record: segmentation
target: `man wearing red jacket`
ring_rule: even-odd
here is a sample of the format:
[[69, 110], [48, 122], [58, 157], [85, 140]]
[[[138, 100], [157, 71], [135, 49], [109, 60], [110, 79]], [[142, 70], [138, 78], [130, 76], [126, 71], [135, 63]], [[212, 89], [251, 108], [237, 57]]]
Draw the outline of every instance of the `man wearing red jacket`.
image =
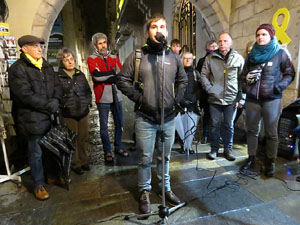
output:
[[123, 124], [122, 99], [122, 94], [117, 88], [115, 84], [116, 80], [116, 74], [120, 71], [122, 66], [119, 59], [116, 55], [111, 55], [108, 50], [107, 37], [104, 33], [95, 33], [92, 38], [92, 43], [94, 47], [94, 53], [88, 57], [88, 63], [89, 69], [94, 85], [95, 101], [99, 112], [100, 124], [100, 135], [102, 140], [103, 148], [105, 155], [105, 162], [112, 162], [113, 158], [111, 152], [111, 148], [108, 131], [108, 120], [109, 112], [111, 111], [113, 116], [115, 127], [115, 138], [114, 143], [115, 153], [120, 155], [126, 157], [128, 156], [128, 152], [121, 148], [121, 144]]

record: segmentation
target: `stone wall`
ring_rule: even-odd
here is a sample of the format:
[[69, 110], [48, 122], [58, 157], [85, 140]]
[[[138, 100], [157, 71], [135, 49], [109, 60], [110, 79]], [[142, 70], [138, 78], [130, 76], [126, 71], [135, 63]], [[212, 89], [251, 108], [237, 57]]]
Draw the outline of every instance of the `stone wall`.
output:
[[[255, 32], [258, 26], [263, 23], [272, 23], [273, 16], [278, 9], [283, 8], [287, 8], [290, 13], [290, 21], [287, 28], [286, 33], [292, 40], [287, 48], [291, 54], [292, 59], [297, 73], [294, 81], [293, 82], [284, 93], [283, 100], [283, 106], [285, 106], [297, 98], [298, 94], [299, 66], [299, 41], [300, 1], [288, 0], [268, 0], [270, 1], [262, 0], [232, 0], [231, 7], [230, 22], [230, 26], [229, 30], [233, 38], [234, 48], [242, 54], [248, 41], [255, 41]], [[277, 21], [280, 25], [284, 18], [280, 16]]]

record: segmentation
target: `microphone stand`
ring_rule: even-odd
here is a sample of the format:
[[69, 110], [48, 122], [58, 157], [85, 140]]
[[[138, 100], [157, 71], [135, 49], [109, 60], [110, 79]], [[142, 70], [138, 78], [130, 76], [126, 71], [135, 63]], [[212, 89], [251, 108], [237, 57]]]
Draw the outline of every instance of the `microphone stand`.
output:
[[162, 195], [162, 204], [158, 207], [159, 209], [158, 211], [149, 213], [150, 214], [142, 214], [138, 215], [136, 214], [126, 215], [124, 219], [128, 220], [135, 217], [138, 219], [146, 219], [150, 216], [157, 215], [161, 218], [161, 224], [165, 224], [165, 221], [168, 225], [169, 224], [168, 220], [168, 216], [175, 211], [180, 208], [186, 205], [186, 202], [183, 202], [171, 208], [166, 207], [165, 200], [165, 151], [165, 147], [164, 142], [165, 142], [164, 121], [164, 109], [165, 81], [165, 55], [166, 45], [164, 44], [162, 59], [162, 72], [163, 70], [162, 79], [162, 91], [161, 102], [162, 100], [161, 109], [161, 126], [160, 137], [162, 144], [162, 156], [161, 154], [162, 162], [162, 175], [161, 173], [162, 181], [162, 185], [161, 189]]

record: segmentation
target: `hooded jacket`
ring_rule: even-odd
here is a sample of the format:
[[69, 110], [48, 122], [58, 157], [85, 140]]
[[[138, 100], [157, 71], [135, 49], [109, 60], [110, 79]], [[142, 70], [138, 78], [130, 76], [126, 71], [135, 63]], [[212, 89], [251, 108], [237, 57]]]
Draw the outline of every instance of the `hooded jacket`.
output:
[[[122, 67], [119, 59], [116, 55], [112, 55], [108, 52], [107, 56], [104, 56], [95, 51], [92, 55], [88, 57], [88, 65], [91, 76], [94, 84], [95, 102], [98, 103], [112, 103], [114, 102], [112, 85], [115, 85], [116, 79], [116, 73], [120, 71]], [[117, 95], [118, 101], [122, 101], [122, 94], [117, 88]]]
[[[63, 89], [62, 108], [62, 113], [63, 117], [68, 118], [72, 118], [76, 120], [79, 120], [85, 116], [89, 113], [89, 105], [91, 105], [92, 93], [89, 85], [84, 74], [80, 70], [76, 69], [72, 78], [68, 75], [66, 73], [63, 68], [60, 68], [58, 72], [58, 76]], [[70, 84], [74, 78], [75, 81], [70, 89]]]
[[49, 100], [55, 98], [61, 101], [62, 93], [62, 89], [57, 76], [52, 67], [44, 58], [41, 70], [34, 66], [23, 52], [20, 57], [8, 70], [8, 78], [11, 95], [13, 102], [13, 115], [19, 131], [24, 135], [45, 134], [50, 128], [51, 124], [50, 117], [50, 113], [47, 109], [47, 104]]
[[[162, 91], [163, 70], [162, 63], [162, 51], [156, 49], [146, 44], [142, 49], [142, 54], [140, 63], [138, 76], [139, 88], [133, 86], [135, 70], [135, 61], [136, 63], [135, 51], [127, 58], [120, 73], [117, 76], [117, 85], [124, 95], [136, 103], [135, 108], [136, 113], [153, 122], [159, 124], [161, 123]], [[175, 107], [181, 100], [184, 94], [187, 83], [187, 77], [182, 63], [178, 55], [174, 53], [168, 48], [165, 53], [165, 78], [164, 101], [164, 118], [166, 122], [174, 118], [176, 114]]]
[[242, 99], [242, 93], [241, 86], [239, 81], [241, 72], [242, 72], [244, 63], [244, 58], [234, 50], [232, 48], [225, 57], [220, 54], [218, 50], [213, 52], [207, 56], [203, 65], [201, 72], [201, 82], [203, 87], [209, 95], [208, 102], [211, 104], [225, 105], [229, 105], [239, 101]]

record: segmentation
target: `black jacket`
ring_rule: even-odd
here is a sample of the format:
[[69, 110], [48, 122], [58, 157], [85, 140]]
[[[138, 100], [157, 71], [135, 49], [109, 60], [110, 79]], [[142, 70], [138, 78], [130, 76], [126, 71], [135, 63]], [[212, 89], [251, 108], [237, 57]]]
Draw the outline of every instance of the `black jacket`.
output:
[[[135, 72], [135, 65], [136, 61], [135, 56], [135, 50], [126, 60], [121, 71], [117, 76], [117, 85], [124, 95], [136, 103], [135, 108], [136, 113], [146, 118], [155, 123], [160, 124], [161, 120], [161, 109], [162, 103], [161, 99], [162, 95], [162, 52], [157, 52], [148, 45], [147, 45], [142, 48], [142, 56], [139, 68], [139, 74], [138, 79], [140, 88], [133, 87], [134, 76]], [[179, 103], [184, 94], [187, 83], [187, 77], [183, 67], [183, 65], [178, 55], [174, 53], [168, 48], [165, 55], [165, 86], [164, 97], [165, 117], [164, 115], [165, 122], [172, 119], [176, 116], [175, 105]]]
[[185, 93], [183, 98], [180, 102], [180, 104], [183, 108], [187, 108], [188, 111], [198, 112], [198, 101], [200, 98], [200, 92], [198, 84], [200, 81], [200, 74], [196, 69], [195, 71], [191, 65], [190, 67], [186, 67], [184, 68], [188, 78], [188, 82]]
[[[201, 81], [198, 82], [201, 95], [200, 96], [200, 107], [202, 108], [207, 107], [209, 106], [208, 99], [209, 95], [208, 94], [203, 87]], [[201, 72], [203, 65], [205, 61], [205, 59], [210, 53], [211, 52], [207, 52], [205, 56], [199, 59], [198, 63], [197, 64], [196, 70], [201, 74]]]
[[[61, 84], [63, 88], [62, 109], [62, 113], [63, 117], [67, 118], [71, 118], [79, 120], [85, 116], [89, 113], [89, 106], [91, 105], [92, 97], [92, 93], [90, 87], [84, 74], [79, 70], [75, 69], [75, 72], [72, 78], [66, 74], [64, 70], [61, 67], [58, 72], [58, 76]], [[69, 88], [73, 78], [74, 82], [71, 88]]]
[[[252, 64], [247, 60], [244, 67], [241, 77], [242, 81], [243, 92], [247, 94], [247, 100], [266, 100], [282, 98], [282, 93], [293, 80], [295, 75], [295, 71], [292, 63], [286, 50], [280, 49], [278, 53], [270, 60], [266, 62], [265, 66], [258, 64]], [[255, 83], [247, 86], [246, 77], [249, 72], [260, 68], [262, 69], [261, 78]]]
[[25, 136], [35, 134], [45, 134], [50, 128], [51, 123], [50, 120], [50, 113], [47, 108], [47, 104], [50, 100], [55, 98], [60, 101], [62, 96], [62, 89], [57, 76], [53, 70], [52, 66], [45, 60], [43, 60], [43, 65], [41, 71], [31, 63], [29, 59], [28, 59], [23, 52], [20, 57], [8, 70], [8, 78], [11, 94], [11, 98], [13, 101], [13, 115], [18, 128], [18, 131]]

